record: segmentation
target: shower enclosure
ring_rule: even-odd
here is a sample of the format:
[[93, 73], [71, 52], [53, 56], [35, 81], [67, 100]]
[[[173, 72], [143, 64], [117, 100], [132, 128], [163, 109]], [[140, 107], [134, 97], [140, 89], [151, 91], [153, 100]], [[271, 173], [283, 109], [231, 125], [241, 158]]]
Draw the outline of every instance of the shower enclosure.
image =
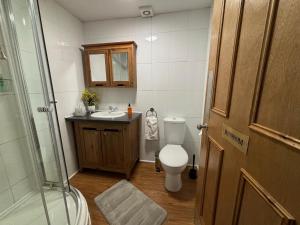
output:
[[59, 225], [90, 224], [86, 201], [77, 189], [70, 187], [67, 174], [60, 136], [56, 110], [56, 102], [54, 97], [45, 48], [37, 0], [0, 0], [0, 107], [0, 225]]

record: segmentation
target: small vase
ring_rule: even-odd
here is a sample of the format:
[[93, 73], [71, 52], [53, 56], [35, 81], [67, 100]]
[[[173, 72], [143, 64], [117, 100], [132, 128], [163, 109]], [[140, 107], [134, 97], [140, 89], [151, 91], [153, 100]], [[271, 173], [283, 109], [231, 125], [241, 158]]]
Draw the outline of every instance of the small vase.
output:
[[91, 105], [93, 106], [88, 106], [88, 110], [91, 114], [92, 113], [96, 111], [96, 109], [95, 105]]

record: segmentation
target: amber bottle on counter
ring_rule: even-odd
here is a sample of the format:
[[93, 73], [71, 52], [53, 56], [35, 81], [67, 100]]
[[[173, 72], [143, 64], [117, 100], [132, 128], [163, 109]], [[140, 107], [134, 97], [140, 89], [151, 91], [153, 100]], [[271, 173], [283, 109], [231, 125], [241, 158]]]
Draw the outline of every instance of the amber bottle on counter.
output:
[[131, 105], [129, 102], [128, 107], [128, 117], [132, 117], [132, 112], [133, 114]]

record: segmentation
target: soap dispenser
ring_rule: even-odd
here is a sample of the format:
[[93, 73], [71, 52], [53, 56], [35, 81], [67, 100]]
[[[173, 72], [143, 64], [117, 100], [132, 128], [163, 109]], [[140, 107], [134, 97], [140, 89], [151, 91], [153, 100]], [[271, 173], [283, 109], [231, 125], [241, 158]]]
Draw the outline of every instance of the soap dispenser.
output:
[[132, 117], [132, 108], [130, 102], [128, 105], [128, 113], [127, 111], [128, 115], [129, 118]]

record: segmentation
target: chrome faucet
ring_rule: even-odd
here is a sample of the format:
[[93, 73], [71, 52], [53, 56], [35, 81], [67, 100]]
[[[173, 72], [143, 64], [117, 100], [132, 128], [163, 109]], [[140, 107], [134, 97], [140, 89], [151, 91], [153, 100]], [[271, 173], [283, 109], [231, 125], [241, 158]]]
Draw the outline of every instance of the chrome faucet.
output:
[[109, 106], [109, 110], [110, 112], [114, 112], [118, 111], [118, 107], [117, 106], [113, 107], [115, 106]]

